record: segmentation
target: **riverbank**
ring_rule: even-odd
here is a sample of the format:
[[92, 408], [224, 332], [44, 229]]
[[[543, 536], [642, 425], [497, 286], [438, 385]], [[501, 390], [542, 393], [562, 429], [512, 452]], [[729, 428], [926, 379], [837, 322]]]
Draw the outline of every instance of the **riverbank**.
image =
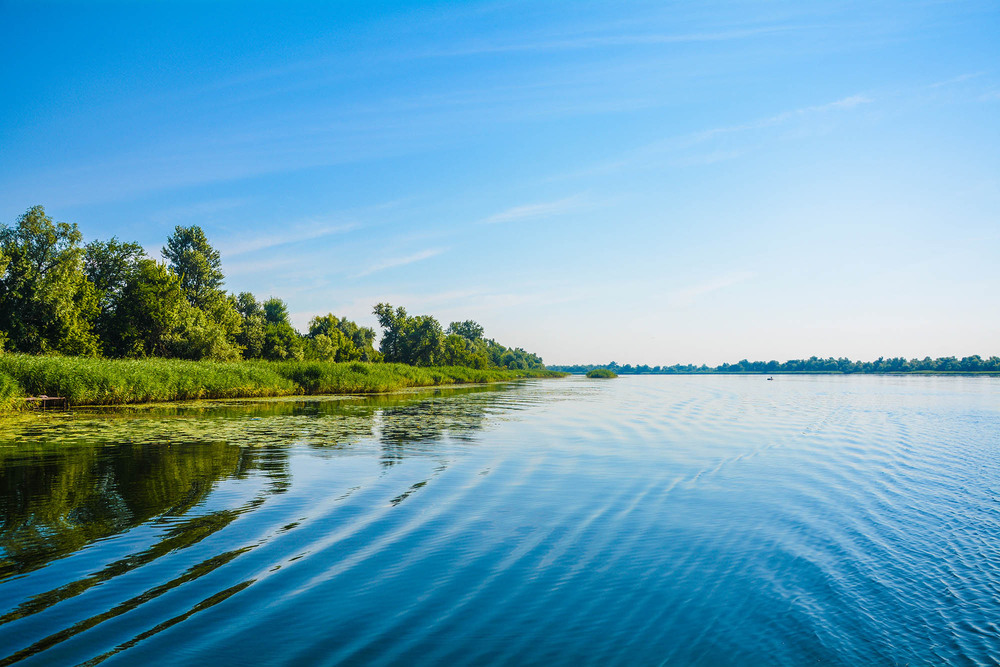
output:
[[56, 396], [65, 398], [70, 405], [117, 405], [199, 399], [244, 398], [296, 395], [381, 393], [405, 388], [474, 383], [493, 383], [525, 378], [563, 377], [564, 373], [542, 370], [475, 369], [463, 367], [420, 367], [389, 363], [297, 361], [275, 362], [260, 361], [220, 362], [151, 358], [132, 360], [2, 354], [0, 358], [0, 410], [9, 412], [25, 406], [28, 396]]

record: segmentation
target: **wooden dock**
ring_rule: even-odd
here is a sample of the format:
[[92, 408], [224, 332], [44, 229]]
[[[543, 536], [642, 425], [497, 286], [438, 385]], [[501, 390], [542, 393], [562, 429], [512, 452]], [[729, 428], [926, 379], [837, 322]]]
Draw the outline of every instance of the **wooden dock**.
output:
[[32, 407], [44, 410], [44, 409], [55, 408], [69, 409], [70, 405], [68, 399], [64, 397], [51, 397], [44, 394], [39, 396], [28, 397], [24, 400]]

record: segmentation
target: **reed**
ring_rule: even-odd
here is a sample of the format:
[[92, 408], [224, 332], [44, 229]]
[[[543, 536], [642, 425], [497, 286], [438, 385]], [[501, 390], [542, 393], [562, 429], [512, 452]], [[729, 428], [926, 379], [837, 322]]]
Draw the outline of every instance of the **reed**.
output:
[[24, 391], [13, 377], [5, 373], [0, 373], [0, 412], [5, 412], [19, 409], [23, 404]]
[[455, 366], [441, 367], [419, 367], [395, 363], [389, 363], [292, 361], [288, 362], [252, 362], [270, 368], [292, 381], [306, 394], [355, 394], [387, 392], [404, 388], [456, 384], [500, 382], [529, 377], [562, 377], [562, 373], [539, 370], [476, 369]]
[[277, 362], [255, 361], [229, 362], [194, 361], [154, 358], [130, 360], [12, 354], [1, 354], [0, 359], [0, 409], [13, 409], [27, 396], [58, 396], [67, 398], [72, 405], [116, 405], [181, 400], [279, 396], [283, 395], [341, 393], [350, 394], [381, 393], [405, 388], [453, 384], [501, 382], [526, 377], [560, 377], [563, 373], [540, 370], [475, 369], [460, 367], [415, 367], [402, 364], [302, 361]]

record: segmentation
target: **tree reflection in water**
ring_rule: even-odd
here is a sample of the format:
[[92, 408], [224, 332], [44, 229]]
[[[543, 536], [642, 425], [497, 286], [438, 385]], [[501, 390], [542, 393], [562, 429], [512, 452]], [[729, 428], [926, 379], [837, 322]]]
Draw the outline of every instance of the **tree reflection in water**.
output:
[[[153, 543], [65, 584], [23, 599], [0, 614], [0, 626], [36, 613], [150, 563], [167, 554], [193, 546], [224, 529], [242, 514], [254, 510], [290, 486], [288, 445], [349, 451], [362, 444], [373, 448], [383, 466], [393, 466], [409, 455], [433, 452], [434, 442], [446, 437], [470, 441], [490, 416], [491, 402], [508, 389], [494, 386], [436, 390], [367, 397], [323, 397], [234, 402], [206, 402], [150, 408], [77, 412], [61, 415], [29, 415], [6, 420], [0, 431], [0, 583], [30, 573], [97, 542], [146, 524], [158, 529]], [[206, 575], [261, 544], [254, 543], [215, 555], [189, 567], [183, 574], [48, 636], [0, 661], [0, 666], [33, 655], [181, 585]], [[260, 478], [261, 489], [239, 506], [212, 510], [206, 501], [221, 481]], [[392, 500], [396, 505], [426, 483], [425, 479]], [[220, 593], [193, 611], [229, 597]], [[233, 587], [232, 594], [253, 582], [245, 581]], [[448, 467], [443, 461], [434, 475]]]

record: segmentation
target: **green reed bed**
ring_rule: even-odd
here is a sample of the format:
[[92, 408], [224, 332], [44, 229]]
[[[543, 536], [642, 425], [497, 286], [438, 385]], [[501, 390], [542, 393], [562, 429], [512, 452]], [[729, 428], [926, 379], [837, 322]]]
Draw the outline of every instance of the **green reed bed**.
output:
[[273, 369], [280, 374], [296, 383], [305, 394], [350, 394], [387, 392], [404, 388], [454, 384], [499, 382], [528, 377], [562, 377], [562, 373], [540, 370], [476, 369], [461, 367], [416, 367], [403, 364], [351, 362], [341, 363], [310, 361], [290, 361], [286, 362], [253, 362]]
[[13, 377], [5, 373], [0, 373], [0, 412], [9, 411], [16, 409], [22, 405], [23, 401], [24, 391]]
[[1, 354], [0, 359], [0, 411], [23, 405], [23, 396], [64, 396], [73, 405], [114, 405], [165, 401], [222, 398], [264, 397], [297, 394], [343, 393], [348, 394], [378, 393], [406, 388], [453, 384], [498, 382], [528, 377], [558, 377], [565, 374], [552, 371], [482, 370], [459, 367], [416, 367], [400, 364], [350, 362], [344, 363], [310, 361], [268, 362], [261, 361], [233, 362], [190, 361], [166, 359], [116, 360], [93, 358]]
[[77, 357], [57, 357], [5, 354], [0, 356], [0, 372], [10, 375], [28, 395], [64, 396], [73, 405], [105, 405], [193, 399], [276, 396], [296, 393], [298, 387], [285, 377], [264, 366], [252, 364], [159, 359], [117, 360]]

